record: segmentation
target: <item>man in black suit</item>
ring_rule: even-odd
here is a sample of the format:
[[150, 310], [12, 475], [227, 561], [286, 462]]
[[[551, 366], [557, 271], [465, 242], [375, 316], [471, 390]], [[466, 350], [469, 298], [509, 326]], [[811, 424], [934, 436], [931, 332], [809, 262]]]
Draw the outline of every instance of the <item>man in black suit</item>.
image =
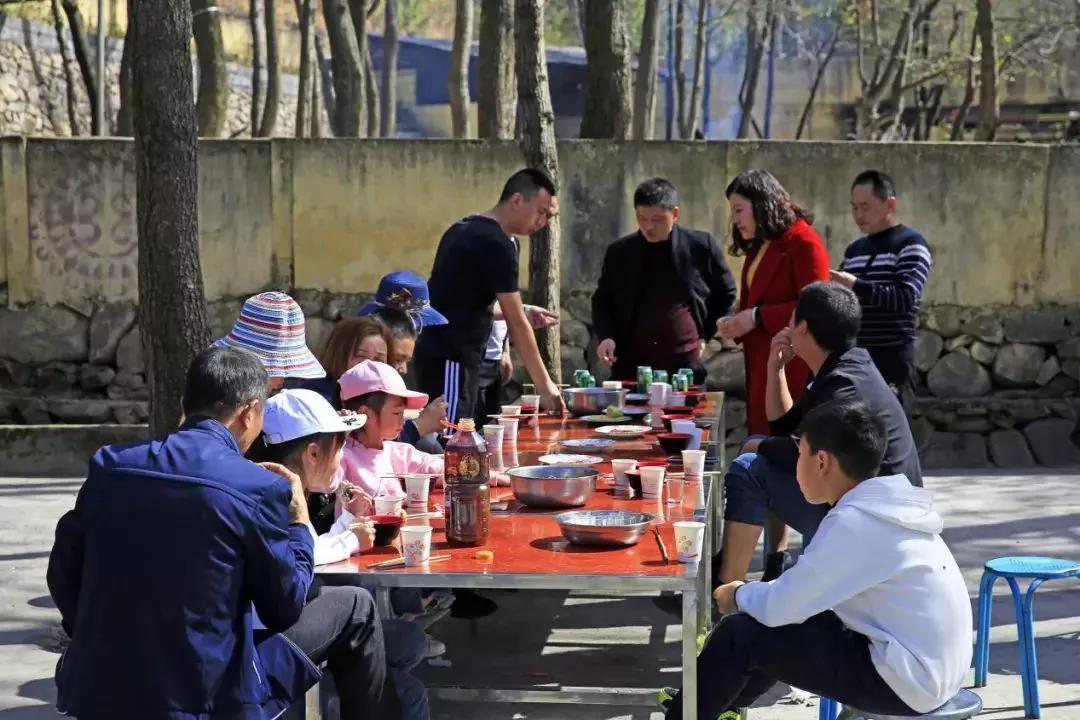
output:
[[639, 364], [674, 373], [685, 366], [695, 370], [695, 382], [702, 382], [706, 374], [700, 358], [705, 343], [715, 334], [716, 321], [727, 313], [736, 297], [736, 284], [719, 247], [709, 232], [687, 229], [676, 224], [680, 214], [676, 188], [664, 178], [653, 178], [640, 183], [633, 196], [639, 230], [616, 241], [607, 249], [598, 285], [592, 300], [593, 329], [600, 341], [596, 352], [601, 362], [611, 367], [613, 379], [634, 380]]

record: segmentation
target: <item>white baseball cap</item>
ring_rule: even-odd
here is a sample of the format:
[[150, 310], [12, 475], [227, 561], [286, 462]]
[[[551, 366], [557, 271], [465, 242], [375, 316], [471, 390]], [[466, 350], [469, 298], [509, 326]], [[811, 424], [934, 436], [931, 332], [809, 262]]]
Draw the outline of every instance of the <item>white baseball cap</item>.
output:
[[263, 424], [263, 434], [265, 442], [269, 445], [279, 444], [311, 435], [322, 433], [347, 433], [360, 428], [366, 423], [366, 416], [360, 415], [341, 417], [324, 397], [315, 391], [303, 389], [291, 389], [282, 391], [267, 399]]

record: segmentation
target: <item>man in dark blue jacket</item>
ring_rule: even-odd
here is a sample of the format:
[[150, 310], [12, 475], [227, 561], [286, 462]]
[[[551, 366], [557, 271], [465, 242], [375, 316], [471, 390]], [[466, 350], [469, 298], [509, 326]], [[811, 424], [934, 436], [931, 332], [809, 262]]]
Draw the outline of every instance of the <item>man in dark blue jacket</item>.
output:
[[313, 575], [313, 542], [299, 477], [278, 466], [259, 467], [242, 456], [260, 432], [269, 379], [258, 358], [240, 350], [214, 346], [197, 356], [189, 369], [183, 403], [186, 423], [163, 440], [102, 448], [94, 456], [74, 509], [59, 519], [47, 580], [71, 643], [57, 667], [58, 710], [84, 720], [272, 720], [319, 680], [319, 662], [327, 661], [337, 680], [344, 719], [397, 718], [399, 714], [394, 693], [387, 690], [381, 628], [370, 594], [357, 588], [332, 588], [304, 606]]

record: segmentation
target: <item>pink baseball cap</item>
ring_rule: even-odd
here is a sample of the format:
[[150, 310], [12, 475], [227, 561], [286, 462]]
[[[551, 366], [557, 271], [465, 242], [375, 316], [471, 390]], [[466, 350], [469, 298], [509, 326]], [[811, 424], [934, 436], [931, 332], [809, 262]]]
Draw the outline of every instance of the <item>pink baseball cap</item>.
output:
[[408, 390], [400, 374], [393, 368], [385, 363], [369, 360], [365, 360], [351, 367], [338, 381], [342, 401], [375, 392], [383, 392], [390, 395], [402, 398], [406, 401], [406, 408], [412, 410], [423, 409], [428, 403], [428, 394]]

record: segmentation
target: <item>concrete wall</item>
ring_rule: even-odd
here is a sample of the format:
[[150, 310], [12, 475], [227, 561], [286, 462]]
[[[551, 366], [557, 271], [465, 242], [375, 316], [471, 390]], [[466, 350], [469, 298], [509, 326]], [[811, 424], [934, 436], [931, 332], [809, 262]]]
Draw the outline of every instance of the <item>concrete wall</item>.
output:
[[[1072, 146], [739, 142], [717, 143], [612, 143], [577, 141], [560, 144], [565, 288], [586, 288], [594, 283], [606, 243], [634, 227], [630, 196], [637, 181], [652, 174], [666, 175], [680, 188], [685, 224], [712, 230], [720, 238], [727, 236], [726, 182], [740, 170], [759, 166], [773, 171], [798, 201], [818, 215], [815, 223], [836, 259], [857, 232], [848, 213], [848, 185], [858, 170], [876, 166], [892, 172], [900, 190], [901, 218], [923, 231], [935, 250], [935, 267], [926, 295], [927, 303], [1020, 305], [1074, 301], [1080, 277], [1080, 244], [1072, 239], [1080, 217], [1070, 192], [1080, 181], [1080, 148]], [[506, 175], [520, 164], [517, 147], [510, 143], [430, 141], [272, 140], [202, 141], [200, 156], [200, 234], [209, 299], [243, 295], [274, 284], [351, 293], [373, 290], [382, 273], [397, 266], [427, 273], [440, 234], [456, 217], [491, 206]], [[95, 301], [133, 299], [137, 291], [133, 144], [122, 140], [56, 140], [7, 138], [3, 140], [1, 281], [8, 283], [8, 304], [63, 303], [79, 307]]]

